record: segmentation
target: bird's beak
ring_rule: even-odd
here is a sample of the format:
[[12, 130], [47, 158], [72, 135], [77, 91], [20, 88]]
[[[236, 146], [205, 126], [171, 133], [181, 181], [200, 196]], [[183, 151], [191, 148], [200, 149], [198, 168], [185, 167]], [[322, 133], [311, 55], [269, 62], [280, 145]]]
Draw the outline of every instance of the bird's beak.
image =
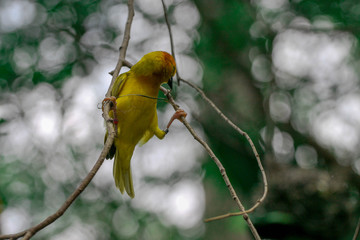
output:
[[167, 83], [169, 86], [172, 91], [172, 86], [173, 78], [172, 76], [168, 81]]

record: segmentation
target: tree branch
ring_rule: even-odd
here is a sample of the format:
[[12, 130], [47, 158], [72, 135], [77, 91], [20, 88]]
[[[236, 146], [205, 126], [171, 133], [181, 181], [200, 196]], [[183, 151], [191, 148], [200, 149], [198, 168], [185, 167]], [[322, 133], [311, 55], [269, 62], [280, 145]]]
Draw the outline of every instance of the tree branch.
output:
[[[15, 234], [1, 235], [0, 239], [16, 239], [20, 237], [24, 236], [24, 240], [30, 239], [34, 235], [39, 231], [43, 229], [47, 226], [51, 224], [63, 215], [65, 212], [80, 194], [81, 194], [91, 181], [101, 166], [113, 143], [115, 135], [115, 131], [114, 126], [110, 117], [109, 116], [109, 105], [107, 104], [104, 109], [103, 116], [105, 120], [108, 133], [108, 136], [103, 149], [97, 161], [89, 173], [75, 190], [67, 199], [59, 209], [53, 214], [48, 217], [40, 223], [28, 229]], [[129, 43], [131, 25], [134, 14], [133, 0], [128, 0], [128, 17], [125, 29], [124, 38], [122, 44], [120, 48], [120, 54], [119, 59], [113, 74], [112, 80], [107, 93], [106, 94], [107, 97], [111, 96], [111, 92], [114, 82], [119, 74], [120, 70], [123, 65], [123, 59], [125, 59], [126, 53], [127, 48]]]
[[[182, 116], [183, 123], [196, 140], [204, 147], [210, 156], [217, 165], [224, 180], [229, 190], [232, 197], [235, 201], [241, 211], [242, 212], [236, 213], [231, 213], [213, 218], [207, 219], [207, 222], [232, 216], [243, 215], [243, 217], [247, 223], [255, 239], [260, 239], [260, 236], [258, 234], [247, 213], [251, 212], [257, 208], [266, 197], [268, 190], [268, 185], [266, 175], [259, 156], [255, 147], [251, 139], [246, 132], [243, 131], [228, 119], [221, 111], [205, 94], [200, 88], [193, 84], [185, 80], [180, 77], [177, 70], [177, 77], [178, 81], [182, 81], [186, 83], [193, 88], [199, 92], [203, 99], [207, 101], [210, 105], [225, 121], [239, 133], [246, 138], [250, 145], [256, 158], [259, 167], [261, 172], [264, 186], [264, 192], [262, 196], [250, 210], [246, 210], [240, 201], [226, 173], [225, 169], [206, 142], [201, 139], [195, 132], [186, 120]], [[163, 0], [161, 0], [163, 7], [165, 20], [168, 28], [171, 45], [172, 54], [175, 60], [175, 54], [172, 33], [170, 23], [169, 23], [165, 4]], [[162, 87], [161, 89], [167, 97], [169, 101], [172, 105], [174, 107], [175, 111], [179, 109], [175, 103], [169, 91]]]
[[[171, 27], [171, 24], [170, 24], [168, 19], [167, 10], [164, 0], [161, 0], [163, 8], [164, 14], [165, 19], [166, 23], [169, 33], [170, 42], [171, 48], [171, 53], [176, 63], [176, 61], [175, 50], [173, 38]], [[180, 75], [178, 69], [178, 67], [176, 73], [178, 87], [180, 84]]]
[[109, 88], [105, 96], [110, 98], [111, 94], [111, 92], [114, 83], [119, 74], [121, 69], [124, 64], [124, 60], [126, 56], [126, 53], [128, 46], [130, 38], [130, 32], [131, 26], [133, 19], [135, 13], [134, 12], [133, 0], [129, 0], [128, 3], [128, 16], [125, 28], [125, 31], [123, 39], [122, 44], [119, 49], [120, 50], [119, 57], [117, 64], [112, 74], [112, 80], [110, 84]]
[[[227, 187], [229, 189], [231, 196], [238, 206], [241, 211], [245, 212], [245, 209], [238, 197], [226, 173], [225, 169], [221, 163], [207, 143], [199, 137], [195, 131], [191, 126], [186, 120], [186, 119], [182, 117], [182, 121], [185, 126], [194, 138], [196, 140], [203, 146], [208, 153], [209, 155], [218, 167]], [[261, 239], [257, 232], [257, 231], [249, 217], [246, 213], [244, 213], [243, 216], [244, 219], [247, 223], [255, 239]], [[161, 86], [160, 90], [165, 94], [169, 101], [169, 102], [173, 107], [175, 111], [179, 109], [178, 105], [175, 102], [169, 90], [168, 90]]]
[[[56, 220], [63, 215], [68, 208], [74, 201], [83, 191], [87, 186], [93, 178], [98, 170], [101, 166], [112, 144], [113, 139], [115, 135], [115, 131], [110, 132], [109, 136], [101, 153], [97, 161], [89, 173], [75, 190], [55, 213], [46, 218], [46, 219], [37, 225], [27, 230], [20, 232], [22, 233], [8, 235], [0, 236], [0, 239], [13, 238], [17, 238], [25, 235], [23, 239], [29, 239], [39, 231], [52, 223]], [[111, 125], [108, 120], [107, 125]]]

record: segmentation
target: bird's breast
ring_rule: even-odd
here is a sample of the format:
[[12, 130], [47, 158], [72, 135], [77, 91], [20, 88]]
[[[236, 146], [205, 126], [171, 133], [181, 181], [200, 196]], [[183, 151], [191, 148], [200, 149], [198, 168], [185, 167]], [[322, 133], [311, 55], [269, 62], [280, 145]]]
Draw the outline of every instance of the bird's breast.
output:
[[156, 100], [140, 96], [126, 96], [117, 98], [117, 109], [116, 109], [118, 121], [118, 126], [120, 130], [120, 135], [119, 137], [134, 144], [138, 142], [144, 134], [149, 128], [151, 123], [156, 115]]

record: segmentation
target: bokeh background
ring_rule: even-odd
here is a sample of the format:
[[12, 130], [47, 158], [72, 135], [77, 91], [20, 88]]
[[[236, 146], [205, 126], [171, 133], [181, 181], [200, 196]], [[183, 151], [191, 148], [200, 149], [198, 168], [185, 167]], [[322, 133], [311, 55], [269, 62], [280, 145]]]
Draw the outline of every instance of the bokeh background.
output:
[[[261, 236], [268, 239], [352, 239], [360, 213], [359, 200], [360, 176], [360, 86], [359, 71], [360, 3], [356, 0], [255, 0], [251, 1], [221, 0], [167, 0], [168, 12], [173, 31], [178, 69], [181, 77], [199, 85], [227, 116], [250, 135], [259, 151], [268, 176], [269, 192], [267, 199], [251, 216]], [[127, 2], [111, 0], [1, 0], [0, 5], [0, 234], [13, 233], [36, 224], [55, 211], [76, 187], [95, 162], [102, 148], [105, 129], [99, 106], [112, 78], [108, 74], [115, 66], [127, 16]], [[240, 239], [252, 239], [244, 220], [240, 216], [205, 224], [202, 219], [237, 210], [216, 166], [180, 122], [175, 122], [165, 140], [153, 139], [145, 145], [136, 149], [132, 162], [136, 198], [131, 200], [116, 189], [112, 177], [112, 161], [105, 161], [95, 178], [62, 218], [36, 235], [35, 239]], [[223, 163], [232, 182], [245, 205], [249, 207], [262, 195], [262, 182], [258, 168], [250, 147], [244, 138], [233, 131], [192, 89], [181, 83], [174, 92], [177, 103], [189, 113], [188, 119], [200, 135], [206, 139]], [[171, 51], [161, 1], [139, 0], [135, 2], [135, 13], [127, 59], [134, 64], [145, 53], [156, 50]], [[173, 112], [169, 104], [159, 102], [159, 124], [164, 127]]]

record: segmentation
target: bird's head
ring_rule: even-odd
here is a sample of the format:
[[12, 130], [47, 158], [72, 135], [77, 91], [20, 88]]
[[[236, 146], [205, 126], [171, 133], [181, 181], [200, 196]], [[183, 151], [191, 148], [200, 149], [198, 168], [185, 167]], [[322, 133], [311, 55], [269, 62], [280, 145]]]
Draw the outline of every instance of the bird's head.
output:
[[176, 64], [173, 57], [169, 53], [162, 51], [154, 51], [156, 52], [151, 52], [143, 56], [141, 60], [132, 67], [131, 69], [136, 75], [140, 76], [149, 77], [153, 81], [155, 81], [160, 84], [164, 83], [168, 83], [172, 89], [172, 78], [176, 71]]

